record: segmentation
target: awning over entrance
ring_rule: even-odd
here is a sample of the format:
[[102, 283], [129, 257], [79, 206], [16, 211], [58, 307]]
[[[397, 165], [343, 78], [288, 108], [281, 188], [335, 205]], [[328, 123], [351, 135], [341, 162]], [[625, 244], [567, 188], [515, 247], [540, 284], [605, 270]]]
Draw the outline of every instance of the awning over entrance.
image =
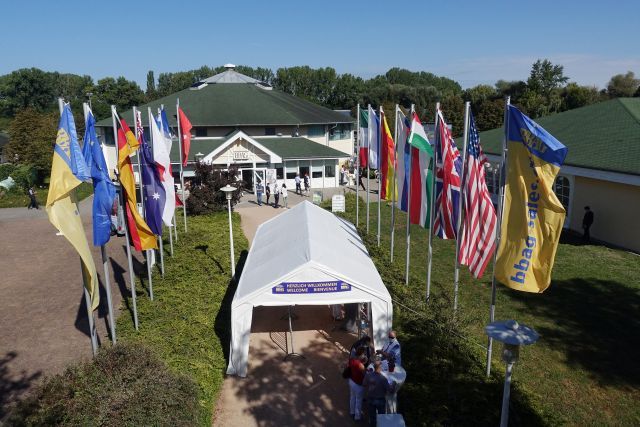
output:
[[245, 264], [232, 304], [232, 337], [230, 347], [230, 359], [227, 373], [246, 377], [253, 307], [258, 306], [319, 305], [371, 302], [373, 338], [375, 343], [381, 344], [392, 325], [392, 306], [391, 297], [383, 282], [354, 226], [350, 223], [319, 207], [306, 201], [262, 224], [258, 229]]

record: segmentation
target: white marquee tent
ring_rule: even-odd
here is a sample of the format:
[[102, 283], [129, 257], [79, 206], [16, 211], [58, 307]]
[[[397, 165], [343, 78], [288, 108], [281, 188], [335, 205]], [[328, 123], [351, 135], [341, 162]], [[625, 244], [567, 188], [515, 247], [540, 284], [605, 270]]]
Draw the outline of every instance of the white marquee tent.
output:
[[306, 201], [260, 225], [252, 244], [232, 304], [232, 334], [230, 346], [230, 359], [227, 373], [245, 377], [247, 373], [249, 345], [253, 308], [258, 306], [323, 305], [370, 302], [374, 343], [381, 345], [392, 326], [392, 306], [391, 297], [356, 230], [354, 225], [317, 206]]

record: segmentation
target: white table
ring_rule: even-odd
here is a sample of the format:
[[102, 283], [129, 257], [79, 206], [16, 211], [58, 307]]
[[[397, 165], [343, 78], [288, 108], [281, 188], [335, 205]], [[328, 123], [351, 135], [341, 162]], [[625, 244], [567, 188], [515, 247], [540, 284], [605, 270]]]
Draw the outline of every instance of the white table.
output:
[[[383, 369], [381, 373], [387, 380], [391, 385], [394, 381], [396, 384], [395, 390], [391, 393], [387, 393], [386, 398], [386, 414], [395, 414], [397, 410], [397, 392], [404, 383], [406, 379], [407, 375], [406, 370], [401, 366], [395, 366], [394, 372], [390, 372]], [[373, 363], [367, 368], [372, 371], [373, 369]]]

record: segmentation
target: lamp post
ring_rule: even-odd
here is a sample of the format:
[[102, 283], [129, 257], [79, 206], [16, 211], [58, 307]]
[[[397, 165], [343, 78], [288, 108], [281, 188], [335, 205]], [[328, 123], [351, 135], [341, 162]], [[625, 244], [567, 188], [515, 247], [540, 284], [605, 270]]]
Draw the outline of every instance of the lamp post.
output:
[[539, 336], [537, 332], [531, 328], [523, 324], [519, 324], [514, 320], [498, 321], [491, 323], [485, 327], [485, 331], [489, 337], [494, 339], [503, 343], [502, 359], [507, 365], [506, 369], [501, 414], [500, 427], [508, 427], [510, 391], [511, 380], [514, 363], [519, 359], [519, 349], [521, 345], [528, 345], [533, 344], [538, 340]]
[[238, 189], [227, 184], [226, 186], [219, 189], [225, 193], [228, 206], [229, 229], [230, 245], [231, 267], [232, 277], [236, 276], [235, 275], [234, 248], [233, 239], [232, 221], [231, 214], [231, 200], [233, 192]]

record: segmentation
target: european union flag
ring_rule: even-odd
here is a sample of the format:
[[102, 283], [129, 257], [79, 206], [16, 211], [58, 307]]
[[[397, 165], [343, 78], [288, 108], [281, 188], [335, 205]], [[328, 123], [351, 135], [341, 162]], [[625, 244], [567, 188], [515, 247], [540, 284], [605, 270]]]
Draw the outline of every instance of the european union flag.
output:
[[94, 188], [93, 213], [93, 240], [94, 246], [100, 246], [105, 244], [110, 240], [111, 226], [111, 212], [115, 195], [115, 188], [109, 176], [107, 166], [103, 154], [101, 146], [96, 134], [95, 127], [95, 118], [89, 109], [86, 120], [86, 127], [84, 137], [84, 143], [82, 152], [86, 163], [90, 170]]

